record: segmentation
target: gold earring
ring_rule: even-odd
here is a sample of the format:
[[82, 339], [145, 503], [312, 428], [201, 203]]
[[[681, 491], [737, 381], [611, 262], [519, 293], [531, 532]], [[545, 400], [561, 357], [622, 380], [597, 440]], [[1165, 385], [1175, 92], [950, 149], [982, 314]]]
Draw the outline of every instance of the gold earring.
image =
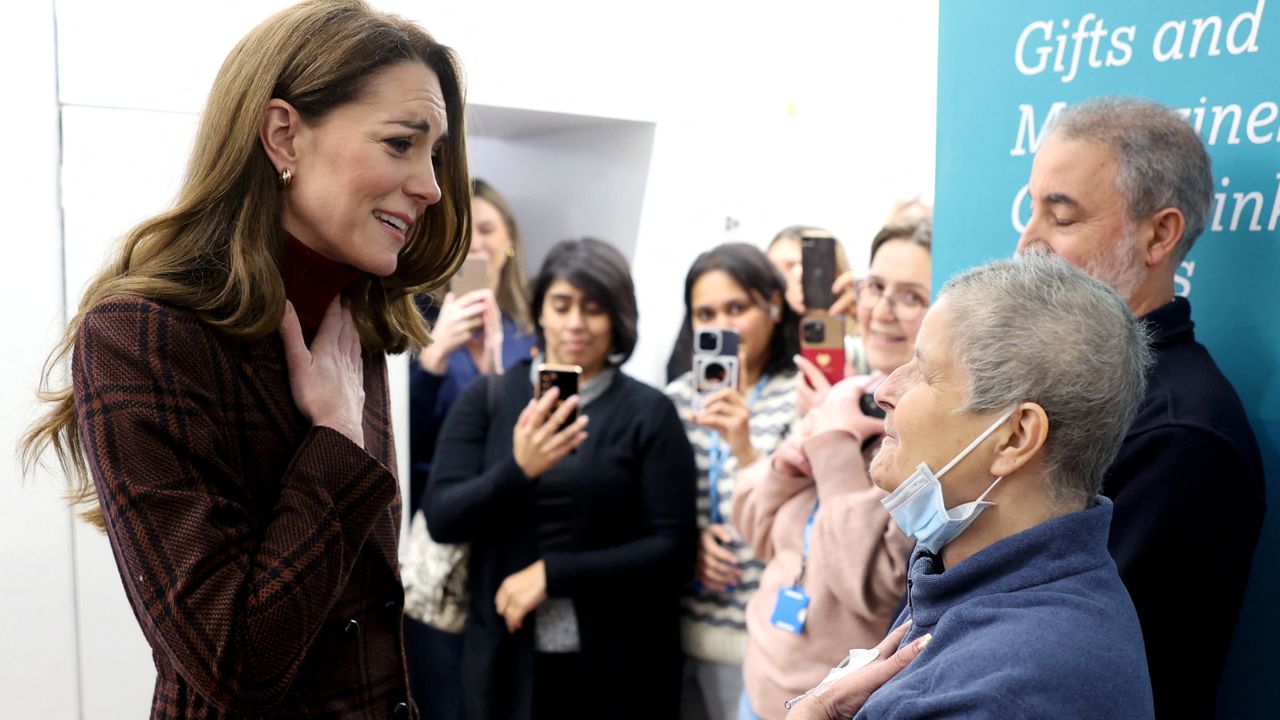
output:
[[506, 250], [505, 254], [507, 258], [514, 258], [516, 253], [516, 252], [513, 246], [509, 246]]
[[293, 176], [293, 170], [287, 167], [280, 171], [279, 179], [281, 186], [287, 188], [291, 183]]

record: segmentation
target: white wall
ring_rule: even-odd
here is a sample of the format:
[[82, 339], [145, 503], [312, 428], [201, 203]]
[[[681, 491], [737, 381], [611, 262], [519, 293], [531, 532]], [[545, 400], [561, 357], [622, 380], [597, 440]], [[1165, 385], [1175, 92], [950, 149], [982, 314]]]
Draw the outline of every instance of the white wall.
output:
[[560, 240], [589, 236], [607, 240], [619, 247], [628, 258], [634, 258], [650, 157], [653, 149], [653, 124], [629, 121], [618, 121], [513, 137], [492, 138], [484, 136], [469, 138], [468, 148], [472, 176], [486, 179], [507, 199], [517, 217], [529, 273], [534, 276], [549, 248]]
[[[635, 226], [634, 269], [642, 314], [640, 345], [629, 369], [646, 380], [658, 382], [681, 312], [682, 275], [696, 253], [728, 238], [764, 243], [780, 226], [800, 222], [826, 225], [847, 241], [855, 266], [863, 262], [867, 242], [895, 198], [932, 193], [937, 0], [876, 5], [798, 2], [766, 11], [741, 3], [602, 3], [580, 0], [432, 3], [387, 0], [377, 5], [413, 17], [462, 54], [474, 104], [653, 122], [653, 148], [637, 216], [616, 226], [620, 236]], [[0, 52], [7, 96], [3, 122], [8, 151], [0, 191], [13, 256], [0, 308], [0, 325], [12, 339], [0, 355], [0, 441], [10, 448], [36, 411], [32, 398], [38, 368], [63, 321], [63, 297], [74, 299], [111, 244], [131, 223], [163, 208], [175, 192], [197, 114], [223, 56], [243, 34], [283, 1], [177, 2], [146, 0], [27, 0], [9, 7], [0, 34]], [[0, 465], [0, 648], [0, 718], [130, 718], [146, 716], [153, 674], [149, 655], [127, 605], [104, 538], [74, 524], [56, 500], [56, 479], [41, 475], [20, 486], [14, 462]], [[565, 235], [612, 232], [574, 225], [574, 215], [549, 211], [545, 221], [566, 220]], [[565, 203], [572, 204], [590, 185], [565, 181]], [[402, 388], [402, 361], [390, 374]], [[554, 153], [557, 139], [548, 137], [543, 148]], [[726, 216], [740, 224], [726, 233]]]
[[0, 27], [0, 77], [8, 97], [0, 120], [6, 140], [5, 169], [0, 172], [0, 217], [5, 218], [7, 265], [0, 291], [0, 325], [6, 337], [0, 357], [0, 469], [0, 617], [0, 718], [76, 718], [79, 706], [71, 516], [56, 498], [54, 477], [44, 472], [22, 484], [12, 449], [33, 415], [35, 383], [48, 350], [57, 339], [62, 322], [61, 252], [58, 204], [58, 120], [52, 0], [26, 2], [5, 8], [5, 21]]

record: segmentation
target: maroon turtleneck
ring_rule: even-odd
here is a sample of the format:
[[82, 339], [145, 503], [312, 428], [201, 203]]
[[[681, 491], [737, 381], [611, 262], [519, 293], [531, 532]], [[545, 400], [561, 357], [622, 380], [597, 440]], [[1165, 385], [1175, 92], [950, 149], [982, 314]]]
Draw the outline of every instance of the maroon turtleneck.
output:
[[287, 232], [281, 264], [281, 273], [287, 297], [292, 303], [298, 316], [303, 334], [309, 341], [315, 333], [332, 299], [364, 275], [363, 271], [353, 267], [330, 259], [309, 248]]

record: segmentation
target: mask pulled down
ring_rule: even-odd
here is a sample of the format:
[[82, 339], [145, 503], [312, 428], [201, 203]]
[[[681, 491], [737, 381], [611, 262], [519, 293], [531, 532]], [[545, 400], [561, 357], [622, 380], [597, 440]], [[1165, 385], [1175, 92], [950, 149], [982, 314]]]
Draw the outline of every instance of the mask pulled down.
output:
[[985, 508], [994, 504], [984, 499], [1003, 478], [999, 477], [976, 499], [949, 509], [945, 507], [940, 478], [971, 452], [1013, 414], [1012, 408], [983, 432], [935, 475], [925, 462], [921, 462], [914, 473], [882, 500], [882, 504], [905, 534], [914, 539], [928, 551], [935, 554], [970, 526]]

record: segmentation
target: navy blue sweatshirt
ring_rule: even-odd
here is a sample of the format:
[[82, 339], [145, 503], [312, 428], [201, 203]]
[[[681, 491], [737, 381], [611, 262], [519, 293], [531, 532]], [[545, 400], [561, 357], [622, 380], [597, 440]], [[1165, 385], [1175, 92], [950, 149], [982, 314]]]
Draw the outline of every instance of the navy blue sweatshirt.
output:
[[947, 570], [939, 557], [916, 546], [908, 574], [908, 604], [897, 624], [910, 616], [914, 622], [903, 644], [932, 632], [933, 640], [912, 663], [869, 698], [857, 719], [960, 718], [1073, 718], [1139, 720], [1153, 717], [1152, 697], [1138, 619], [1106, 546], [1113, 508], [1109, 500], [1099, 497], [1091, 508], [1062, 516], [996, 542]]

